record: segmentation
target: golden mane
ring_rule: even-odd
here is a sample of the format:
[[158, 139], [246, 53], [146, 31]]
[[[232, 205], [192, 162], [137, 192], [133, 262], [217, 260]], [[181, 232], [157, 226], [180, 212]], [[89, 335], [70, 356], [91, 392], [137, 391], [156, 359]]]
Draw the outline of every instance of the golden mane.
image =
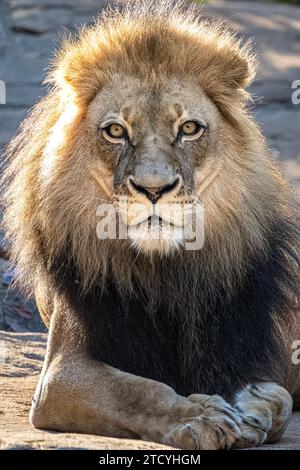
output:
[[251, 50], [249, 41], [244, 44], [220, 21], [210, 21], [202, 19], [196, 6], [185, 7], [183, 2], [165, 1], [160, 2], [150, 1], [128, 1], [126, 8], [107, 10], [99, 17], [94, 26], [84, 28], [77, 38], [65, 40], [54, 60], [52, 70], [47, 80], [66, 96], [67, 89], [82, 106], [90, 102], [95, 95], [114, 74], [121, 74], [149, 78], [153, 74], [154, 80], [160, 76], [188, 76], [196, 81], [216, 103], [228, 106], [228, 98], [243, 98], [248, 95], [242, 90], [255, 78], [256, 60]]

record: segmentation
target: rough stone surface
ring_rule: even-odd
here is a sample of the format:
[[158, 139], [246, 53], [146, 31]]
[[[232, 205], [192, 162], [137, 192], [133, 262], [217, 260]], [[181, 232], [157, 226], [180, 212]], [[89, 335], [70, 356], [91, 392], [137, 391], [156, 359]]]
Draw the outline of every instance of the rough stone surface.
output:
[[[12, 333], [0, 331], [0, 449], [108, 449], [143, 449], [147, 450], [160, 449], [165, 449], [169, 447], [153, 443], [134, 440], [115, 439], [91, 435], [47, 432], [33, 429], [28, 422], [28, 415], [31, 401], [41, 367], [46, 345], [46, 335], [42, 333]], [[293, 418], [284, 436], [278, 444], [262, 446], [262, 449], [274, 448], [283, 449], [300, 449], [300, 413], [294, 413]]]

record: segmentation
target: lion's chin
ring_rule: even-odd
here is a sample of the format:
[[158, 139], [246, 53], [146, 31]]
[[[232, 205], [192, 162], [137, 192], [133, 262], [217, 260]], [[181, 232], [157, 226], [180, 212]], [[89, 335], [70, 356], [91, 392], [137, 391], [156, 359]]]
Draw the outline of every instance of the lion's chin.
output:
[[179, 249], [183, 242], [178, 240], [154, 240], [136, 239], [130, 238], [131, 245], [135, 250], [139, 252], [143, 252], [149, 254], [154, 253], [158, 253], [166, 255]]
[[128, 235], [132, 247], [138, 251], [142, 251], [149, 254], [154, 252], [158, 252], [162, 254], [167, 254], [180, 248], [178, 247], [183, 246], [184, 240], [183, 228], [169, 223], [166, 223], [160, 219], [155, 223], [153, 225], [153, 217], [151, 227], [147, 220], [136, 225], [132, 225], [128, 227]]

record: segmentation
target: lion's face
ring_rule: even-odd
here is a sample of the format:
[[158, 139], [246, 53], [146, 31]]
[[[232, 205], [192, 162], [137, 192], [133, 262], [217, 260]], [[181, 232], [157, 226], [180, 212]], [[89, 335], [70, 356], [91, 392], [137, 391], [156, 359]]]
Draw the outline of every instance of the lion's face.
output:
[[[201, 214], [199, 184], [220, 166], [220, 162], [214, 154], [214, 150], [219, 117], [215, 106], [195, 84], [178, 79], [166, 80], [158, 86], [128, 77], [124, 78], [116, 77], [112, 82], [101, 90], [90, 105], [85, 119], [85, 123], [89, 138], [89, 155], [84, 147], [81, 151], [88, 171], [87, 176], [95, 187], [101, 200], [112, 204], [111, 213], [118, 216], [132, 245], [139, 250], [148, 251], [158, 250], [166, 252], [185, 243], [185, 238], [192, 235], [190, 230], [195, 229], [195, 218]], [[116, 225], [116, 217], [110, 217], [109, 224]]]

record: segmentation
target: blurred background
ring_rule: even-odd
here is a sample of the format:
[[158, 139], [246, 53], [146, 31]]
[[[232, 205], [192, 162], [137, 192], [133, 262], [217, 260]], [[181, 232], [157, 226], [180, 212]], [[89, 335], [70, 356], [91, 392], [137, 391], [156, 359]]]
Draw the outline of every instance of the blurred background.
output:
[[[269, 141], [275, 157], [279, 162], [299, 197], [300, 193], [300, 104], [292, 104], [293, 83], [298, 79], [300, 85], [300, 0], [264, 1], [213, 0], [204, 2], [195, 0], [199, 5], [203, 2], [202, 11], [203, 16], [222, 18], [232, 27], [245, 37], [252, 37], [260, 62], [260, 66], [257, 77], [251, 89], [254, 102], [250, 104], [253, 113], [256, 117]], [[90, 22], [101, 8], [114, 2], [101, 0], [0, 0], [0, 80], [6, 83], [6, 104], [0, 104], [0, 150], [9, 141], [28, 110], [45, 92], [42, 84], [53, 50], [59, 45], [59, 37], [67, 31], [73, 31], [76, 27]], [[19, 332], [30, 331], [44, 331], [33, 301], [27, 303], [17, 290], [10, 286], [15, 274], [9, 269], [4, 246], [0, 234], [0, 329]]]

